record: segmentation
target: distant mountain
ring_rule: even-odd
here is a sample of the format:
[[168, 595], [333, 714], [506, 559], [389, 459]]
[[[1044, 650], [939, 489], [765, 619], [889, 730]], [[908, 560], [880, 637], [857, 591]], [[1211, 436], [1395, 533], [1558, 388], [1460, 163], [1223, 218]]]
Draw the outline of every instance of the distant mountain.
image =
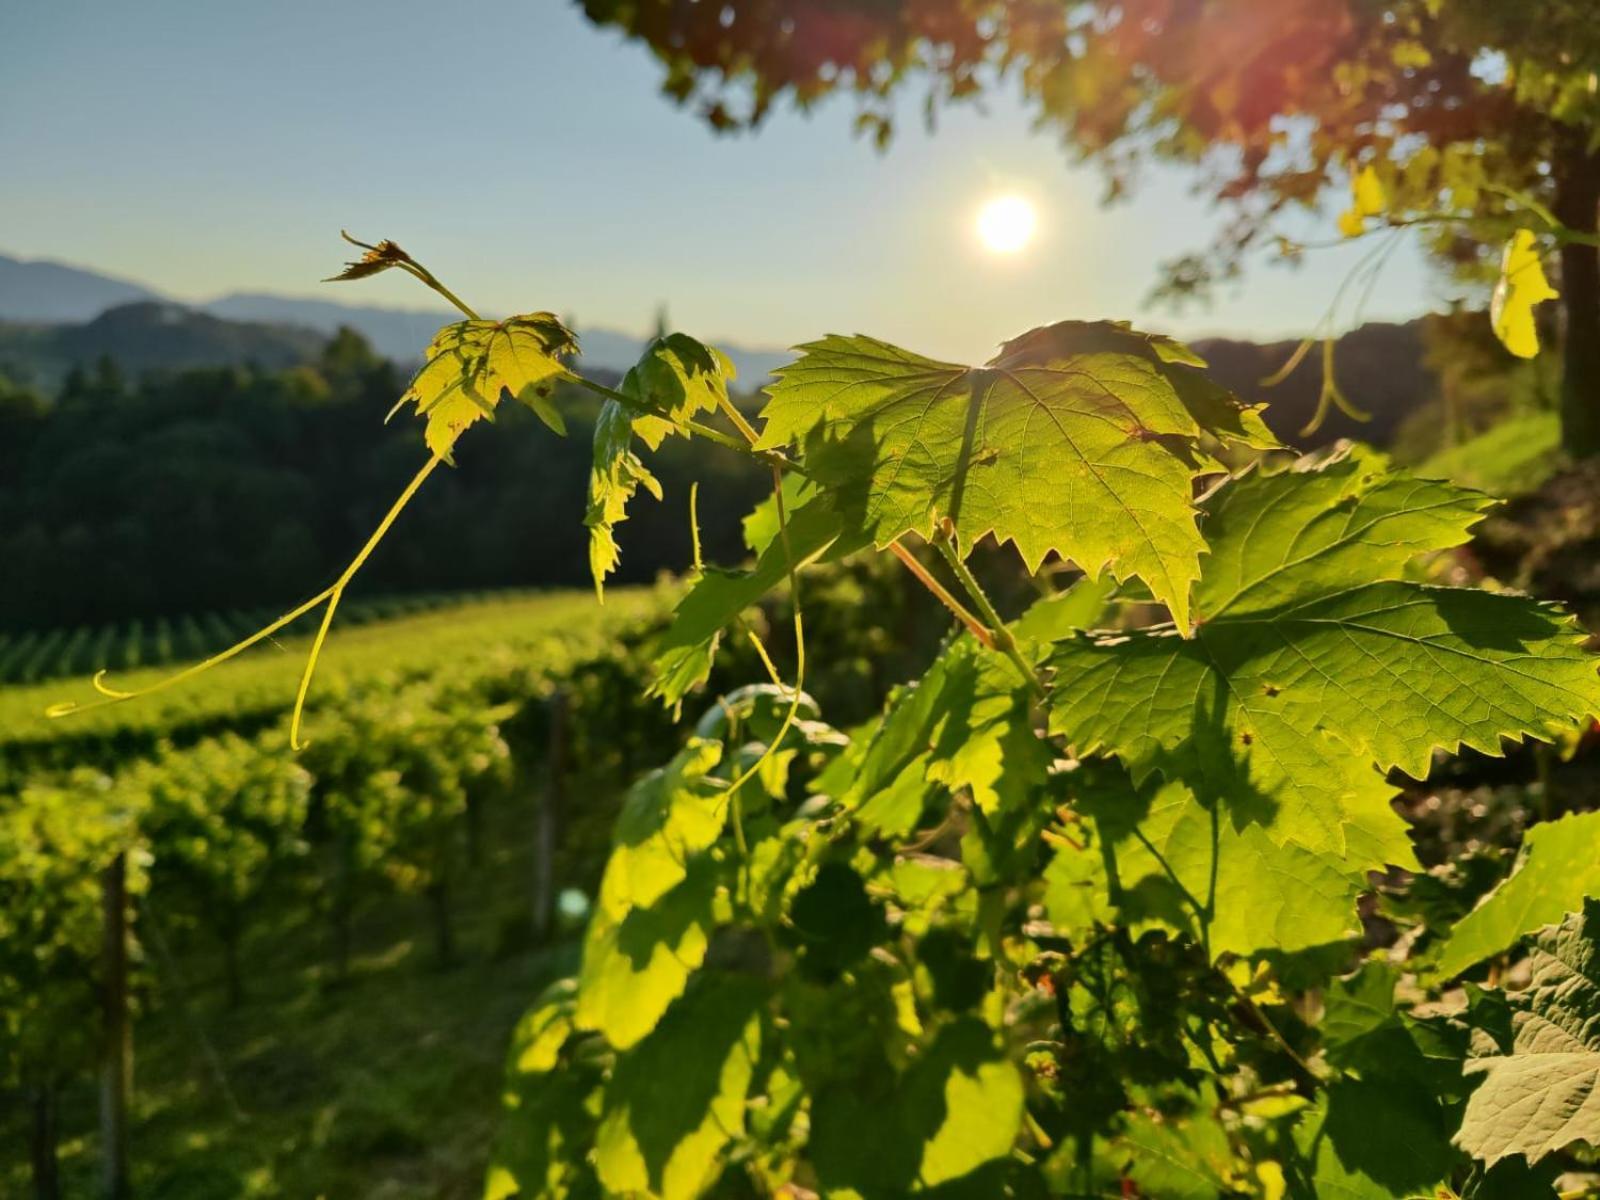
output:
[[[317, 298], [234, 292], [193, 309], [178, 306], [141, 285], [54, 262], [20, 260], [0, 255], [0, 371], [31, 377], [48, 386], [73, 365], [109, 355], [128, 371], [247, 362], [273, 367], [307, 360], [325, 337], [345, 325], [362, 334], [380, 354], [402, 364], [414, 363], [438, 327], [459, 318], [453, 311], [360, 306]], [[1387, 445], [1404, 418], [1434, 397], [1438, 387], [1424, 360], [1420, 320], [1401, 324], [1371, 323], [1340, 338], [1335, 370], [1347, 396], [1374, 418], [1363, 424], [1335, 411], [1314, 437], [1298, 433], [1315, 412], [1321, 379], [1320, 355], [1311, 354], [1282, 385], [1268, 389], [1259, 383], [1290, 358], [1295, 342], [1259, 343], [1235, 339], [1204, 339], [1195, 343], [1218, 380], [1249, 400], [1268, 403], [1267, 422], [1284, 440], [1306, 448], [1345, 436]], [[621, 372], [637, 360], [646, 340], [606, 328], [579, 326], [586, 366]], [[791, 356], [783, 349], [718, 343], [734, 363], [743, 389], [757, 389]]]
[[[317, 298], [239, 291], [193, 307], [229, 321], [278, 326], [298, 326], [329, 336], [345, 325], [365, 336], [378, 353], [404, 365], [419, 360], [423, 349], [439, 327], [460, 317], [449, 309], [427, 310], [355, 305]], [[0, 255], [0, 321], [36, 324], [90, 321], [108, 308], [135, 302], [171, 300], [150, 288], [83, 268], [45, 261], [28, 261]], [[634, 364], [647, 339], [604, 327], [579, 326], [586, 364], [619, 372]], [[773, 370], [791, 358], [781, 347], [753, 347], [717, 342], [735, 366], [745, 388], [761, 387]]]
[[81, 322], [90, 320], [110, 307], [140, 301], [161, 299], [158, 294], [142, 285], [91, 271], [46, 260], [26, 260], [0, 255], [0, 320], [34, 322]]
[[179, 370], [250, 363], [273, 370], [308, 362], [318, 355], [326, 340], [322, 334], [304, 327], [231, 321], [165, 301], [149, 300], [116, 306], [83, 323], [40, 324], [0, 323], [0, 372], [52, 388], [75, 366], [89, 366], [106, 357], [131, 376], [152, 370]]
[[[451, 310], [423, 310], [351, 305], [339, 302], [262, 293], [233, 293], [203, 305], [206, 311], [230, 319], [300, 324], [330, 335], [343, 325], [358, 331], [382, 355], [400, 363], [416, 361], [438, 327], [461, 318]], [[645, 347], [645, 339], [610, 329], [580, 325], [577, 330], [586, 364], [621, 372], [636, 362]], [[716, 343], [735, 365], [740, 382], [747, 388], [762, 386], [774, 370], [792, 358], [783, 348], [748, 347], [720, 342]]]
[[1202, 339], [1192, 345], [1207, 360], [1211, 376], [1246, 400], [1267, 405], [1264, 417], [1270, 427], [1284, 442], [1307, 450], [1344, 437], [1389, 446], [1402, 422], [1414, 411], [1438, 397], [1438, 381], [1424, 361], [1423, 318], [1403, 323], [1369, 323], [1337, 339], [1333, 370], [1343, 393], [1353, 405], [1370, 415], [1369, 421], [1358, 421], [1335, 409], [1313, 436], [1300, 434], [1315, 413], [1322, 384], [1322, 354], [1311, 352], [1282, 383], [1270, 388], [1260, 382], [1280, 370], [1300, 344], [1292, 341], [1261, 343], [1231, 339]]

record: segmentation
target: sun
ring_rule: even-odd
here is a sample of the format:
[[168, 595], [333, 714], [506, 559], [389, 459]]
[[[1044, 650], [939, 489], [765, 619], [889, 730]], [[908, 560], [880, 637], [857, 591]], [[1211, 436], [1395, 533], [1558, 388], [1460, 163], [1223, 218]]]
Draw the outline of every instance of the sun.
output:
[[979, 211], [977, 219], [977, 232], [982, 243], [990, 251], [997, 254], [1014, 254], [1026, 247], [1033, 237], [1037, 224], [1037, 214], [1035, 208], [1027, 199], [1015, 194], [996, 196], [985, 202]]

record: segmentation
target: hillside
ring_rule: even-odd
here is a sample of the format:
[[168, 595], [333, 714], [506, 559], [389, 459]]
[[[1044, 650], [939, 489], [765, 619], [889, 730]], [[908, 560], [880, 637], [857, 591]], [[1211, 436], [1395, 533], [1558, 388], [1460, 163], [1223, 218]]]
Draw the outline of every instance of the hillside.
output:
[[114, 307], [81, 324], [27, 324], [0, 321], [0, 373], [52, 391], [73, 367], [87, 367], [108, 358], [127, 374], [249, 364], [273, 370], [300, 365], [318, 356], [326, 339], [321, 334], [303, 327], [231, 321], [160, 300], [143, 300]]
[[[110, 308], [151, 301], [236, 323], [279, 328], [294, 326], [302, 336], [308, 332], [329, 336], [345, 326], [361, 334], [381, 356], [402, 364], [414, 362], [440, 326], [459, 319], [459, 314], [445, 308], [419, 309], [349, 304], [330, 299], [239, 291], [194, 305], [180, 305], [155, 289], [84, 268], [44, 261], [28, 261], [0, 254], [0, 371], [27, 355], [39, 356], [48, 364], [43, 375], [54, 380], [75, 360], [56, 353], [53, 343], [36, 349], [38, 329], [20, 332], [5, 325], [46, 326], [90, 322]], [[616, 329], [577, 323], [588, 366], [621, 371], [634, 364], [645, 345], [645, 338]], [[782, 347], [747, 346], [719, 341], [745, 383], [758, 387], [789, 356]], [[164, 362], [160, 344], [151, 347], [146, 365], [165, 369], [193, 365], [216, 365], [246, 361], [275, 364], [281, 361], [265, 352], [255, 357], [217, 345], [211, 353]], [[34, 348], [24, 351], [12, 349], [18, 342]]]
[[109, 308], [138, 301], [162, 299], [157, 293], [144, 285], [85, 269], [47, 260], [25, 260], [0, 254], [0, 320], [35, 323], [88, 321]]
[[1335, 375], [1346, 397], [1372, 419], [1361, 423], [1334, 408], [1315, 435], [1301, 434], [1316, 410], [1322, 382], [1321, 353], [1311, 352], [1282, 383], [1270, 388], [1261, 384], [1291, 358], [1299, 344], [1292, 341], [1261, 343], [1230, 339], [1204, 339], [1194, 342], [1195, 349], [1208, 361], [1211, 376], [1251, 402], [1268, 404], [1265, 420], [1282, 440], [1309, 450], [1344, 437], [1387, 446], [1406, 417], [1436, 398], [1437, 380], [1424, 362], [1423, 319], [1398, 324], [1368, 323], [1338, 339], [1335, 355]]

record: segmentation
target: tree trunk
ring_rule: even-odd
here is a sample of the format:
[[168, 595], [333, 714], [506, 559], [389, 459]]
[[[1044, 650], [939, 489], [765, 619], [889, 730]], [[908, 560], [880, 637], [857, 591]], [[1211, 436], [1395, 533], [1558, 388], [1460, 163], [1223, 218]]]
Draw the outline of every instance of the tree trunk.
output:
[[103, 1166], [103, 1194], [106, 1200], [126, 1200], [131, 1195], [128, 1166], [128, 1100], [131, 1087], [132, 1051], [128, 996], [128, 914], [125, 855], [120, 854], [102, 873], [104, 940], [103, 966], [104, 1040], [101, 1087], [101, 1131]]
[[42, 1082], [33, 1088], [32, 1103], [32, 1125], [30, 1137], [30, 1151], [33, 1187], [36, 1200], [60, 1200], [60, 1187], [57, 1151], [58, 1141], [58, 1097], [54, 1082]]
[[447, 883], [442, 879], [426, 888], [433, 916], [436, 955], [439, 967], [448, 967], [455, 962], [456, 954]]
[[[1600, 252], [1595, 247], [1568, 242], [1560, 248], [1560, 288], [1565, 319], [1561, 397], [1562, 442], [1565, 449], [1575, 459], [1600, 454]], [[1594, 236], [1600, 223], [1600, 158], [1575, 136], [1555, 162], [1556, 190], [1554, 213], [1562, 224], [1575, 231]]]

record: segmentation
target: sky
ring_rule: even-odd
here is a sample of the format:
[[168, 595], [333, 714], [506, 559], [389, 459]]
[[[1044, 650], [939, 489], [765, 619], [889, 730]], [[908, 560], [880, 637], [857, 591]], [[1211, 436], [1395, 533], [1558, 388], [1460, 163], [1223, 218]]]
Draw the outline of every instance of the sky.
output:
[[[585, 323], [643, 333], [665, 302], [675, 327], [710, 340], [788, 346], [831, 331], [870, 333], [921, 352], [980, 362], [1003, 339], [1054, 319], [1115, 317], [1185, 335], [1294, 336], [1315, 328], [1361, 250], [1320, 250], [1298, 271], [1264, 263], [1210, 307], [1179, 314], [1144, 304], [1161, 260], [1206, 245], [1221, 219], [1174, 169], [1148, 173], [1134, 201], [1103, 209], [1097, 169], [1075, 164], [1010, 94], [944, 114], [931, 135], [914, 114], [915, 96], [887, 154], [851, 134], [852, 103], [841, 98], [809, 116], [780, 112], [755, 136], [721, 137], [659, 95], [659, 68], [644, 48], [588, 24], [569, 0], [273, 0], [273, 4], [185, 0], [17, 0], [0, 5], [0, 253], [62, 260], [134, 279], [181, 299], [202, 300], [230, 291], [268, 291], [356, 302], [432, 308], [432, 298], [404, 278], [321, 285], [346, 256], [338, 231], [397, 240], [481, 311], [553, 310]], [[1402, 319], [1438, 305], [1440, 284], [1414, 247], [1394, 255], [1364, 316]], [[1012, 256], [986, 251], [975, 231], [981, 205], [1007, 192], [1027, 197], [1039, 213], [1036, 237]], [[1332, 237], [1337, 197], [1307, 235]]]

